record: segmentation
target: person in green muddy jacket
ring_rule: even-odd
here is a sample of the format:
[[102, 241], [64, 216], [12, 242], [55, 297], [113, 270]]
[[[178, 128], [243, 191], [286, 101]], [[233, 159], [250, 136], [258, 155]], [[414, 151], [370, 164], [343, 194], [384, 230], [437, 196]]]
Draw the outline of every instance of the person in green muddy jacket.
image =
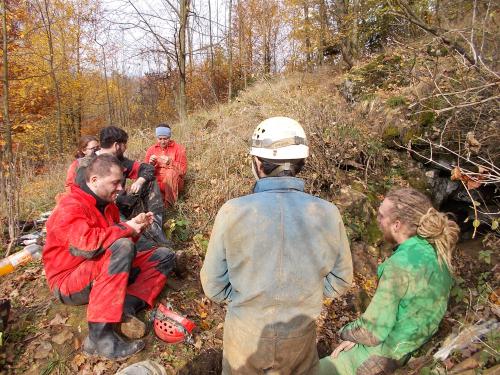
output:
[[386, 241], [398, 245], [392, 254], [378, 269], [379, 284], [370, 305], [362, 316], [342, 328], [340, 334], [342, 341], [329, 357], [323, 358], [320, 362], [320, 375], [364, 375], [391, 374], [408, 360], [412, 353], [427, 341], [436, 331], [446, 311], [450, 290], [453, 284], [451, 259], [453, 250], [458, 239], [459, 229], [456, 223], [448, 219], [446, 215], [435, 210], [426, 196], [414, 189], [404, 188], [389, 192], [378, 210], [377, 221]]

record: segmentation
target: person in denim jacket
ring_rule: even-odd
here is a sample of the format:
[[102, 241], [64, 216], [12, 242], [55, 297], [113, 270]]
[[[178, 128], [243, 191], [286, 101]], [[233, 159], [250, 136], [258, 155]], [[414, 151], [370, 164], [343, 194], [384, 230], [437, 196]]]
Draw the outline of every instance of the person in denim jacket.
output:
[[324, 295], [329, 298], [340, 296], [349, 288], [352, 280], [352, 260], [348, 241], [340, 213], [335, 205], [304, 192], [304, 181], [294, 176], [301, 170], [309, 151], [304, 131], [297, 121], [284, 117], [275, 117], [263, 121], [255, 130], [252, 137], [252, 168], [257, 180], [253, 194], [230, 200], [223, 205], [215, 220], [204, 264], [201, 271], [201, 281], [205, 293], [213, 302], [228, 302], [224, 328], [223, 374], [251, 374], [256, 373], [289, 374], [316, 374], [319, 368], [316, 346], [316, 331], [315, 320], [320, 312]]

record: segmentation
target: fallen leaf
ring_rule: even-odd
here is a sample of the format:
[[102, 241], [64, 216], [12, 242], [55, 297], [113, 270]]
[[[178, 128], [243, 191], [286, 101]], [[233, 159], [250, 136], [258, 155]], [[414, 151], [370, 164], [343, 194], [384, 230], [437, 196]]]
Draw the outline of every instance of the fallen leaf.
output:
[[77, 336], [76, 335], [73, 341], [73, 347], [76, 351], [77, 350], [81, 347], [82, 342], [81, 344], [81, 339]]
[[198, 337], [195, 343], [194, 342], [194, 347], [199, 350], [201, 349], [202, 345], [202, 340], [199, 338]]
[[206, 320], [202, 320], [200, 323], [200, 327], [202, 330], [206, 330], [210, 329], [210, 327], [207, 321]]
[[93, 367], [93, 371], [94, 375], [100, 375], [109, 373], [109, 369], [107, 363], [105, 362], [99, 362]]
[[52, 336], [52, 341], [57, 344], [60, 345], [64, 344], [67, 341], [73, 338], [73, 334], [69, 329], [65, 329], [62, 331], [53, 337]]
[[82, 354], [78, 354], [73, 358], [72, 363], [76, 368], [78, 368], [85, 363], [86, 360], [84, 355]]
[[455, 167], [451, 172], [451, 180], [461, 180], [462, 176], [462, 175], [461, 171], [459, 167]]
[[475, 138], [474, 131], [473, 133], [472, 131], [467, 133], [466, 138], [465, 147], [472, 152], [477, 153], [478, 153], [481, 147], [481, 143]]
[[467, 188], [470, 190], [476, 189], [480, 187], [481, 186], [481, 182], [472, 179], [468, 179], [467, 182]]
[[68, 319], [68, 317], [62, 317], [58, 312], [55, 316], [49, 323], [50, 326], [59, 325], [64, 325]]
[[19, 295], [19, 290], [15, 289], [13, 290], [12, 290], [9, 296], [11, 300], [17, 298]]
[[48, 357], [52, 349], [52, 345], [48, 342], [44, 341], [45, 342], [41, 342], [39, 346], [37, 348], [34, 354], [34, 358], [37, 359], [44, 359]]

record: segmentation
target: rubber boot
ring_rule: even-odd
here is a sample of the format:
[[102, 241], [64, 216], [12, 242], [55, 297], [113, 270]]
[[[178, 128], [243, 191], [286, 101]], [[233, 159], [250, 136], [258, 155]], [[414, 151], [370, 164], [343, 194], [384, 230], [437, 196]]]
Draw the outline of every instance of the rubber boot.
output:
[[133, 339], [138, 339], [144, 337], [146, 334], [146, 324], [142, 321], [136, 317], [136, 314], [146, 307], [146, 302], [134, 296], [127, 294], [124, 301], [122, 321], [117, 327], [118, 332], [128, 338]]
[[187, 268], [187, 264], [188, 260], [187, 257], [187, 253], [184, 251], [180, 250], [175, 253], [175, 262], [174, 266], [173, 271], [178, 278], [184, 278], [186, 274]]
[[140, 340], [129, 342], [126, 341], [113, 330], [113, 323], [102, 323], [88, 322], [89, 330], [89, 334], [84, 342], [83, 349], [84, 352], [90, 355], [96, 355], [113, 360], [125, 359], [138, 352], [144, 348], [144, 341]]
[[146, 307], [146, 302], [137, 297], [134, 296], [129, 294], [126, 294], [123, 307], [123, 315], [135, 315]]

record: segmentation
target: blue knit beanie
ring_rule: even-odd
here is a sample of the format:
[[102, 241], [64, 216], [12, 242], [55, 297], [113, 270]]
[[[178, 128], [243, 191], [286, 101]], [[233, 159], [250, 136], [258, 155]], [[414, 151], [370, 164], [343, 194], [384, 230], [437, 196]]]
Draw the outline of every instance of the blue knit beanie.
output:
[[156, 137], [170, 137], [171, 135], [171, 129], [167, 127], [160, 126], [156, 128]]

